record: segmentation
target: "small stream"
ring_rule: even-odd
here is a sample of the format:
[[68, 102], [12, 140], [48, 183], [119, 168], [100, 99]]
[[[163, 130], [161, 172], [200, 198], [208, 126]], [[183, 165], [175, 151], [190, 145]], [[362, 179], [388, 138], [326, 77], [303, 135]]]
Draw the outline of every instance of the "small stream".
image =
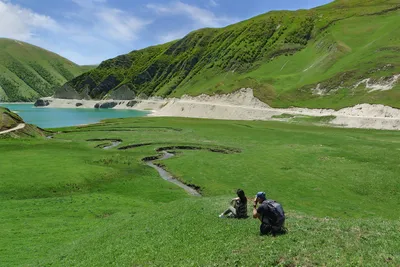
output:
[[182, 188], [188, 193], [193, 196], [201, 197], [201, 194], [193, 188], [187, 185], [176, 179], [168, 172], [155, 164], [154, 163], [155, 160], [165, 160], [174, 157], [175, 155], [166, 151], [159, 151], [164, 155], [161, 157], [157, 158], [153, 160], [144, 160], [145, 164], [157, 170], [161, 178], [169, 182], [173, 183]]
[[[200, 197], [202, 196], [197, 190], [185, 184], [173, 177], [173, 175], [168, 172], [154, 163], [154, 161], [159, 160], [165, 160], [176, 156], [172, 153], [170, 153], [165, 150], [157, 150], [163, 156], [155, 157], [149, 157], [142, 160], [147, 165], [155, 169], [159, 174], [161, 178], [178, 186], [185, 190], [189, 194], [193, 196]], [[118, 146], [123, 142], [119, 139], [90, 139], [85, 141], [93, 142], [96, 141], [96, 142], [103, 141], [111, 141], [111, 144], [106, 146], [100, 147], [104, 150], [109, 150]], [[53, 139], [53, 136], [48, 136], [47, 139]], [[102, 145], [99, 145], [98, 148]], [[168, 148], [163, 148], [166, 149]]]
[[[196, 196], [201, 197], [201, 194], [193, 188], [189, 186], [174, 178], [173, 175], [168, 172], [154, 163], [155, 160], [165, 160], [174, 157], [175, 155], [164, 150], [160, 150], [162, 151], [157, 151], [163, 156], [155, 157], [149, 157], [142, 160], [147, 164], [145, 165], [147, 165], [155, 169], [159, 174], [161, 178], [178, 186], [182, 188], [189, 194], [193, 196]], [[107, 150], [114, 148], [118, 146], [122, 143], [122, 140], [116, 139], [93, 139], [87, 141], [111, 141], [111, 145], [106, 146], [102, 147], [102, 149]]]
[[104, 150], [108, 150], [116, 147], [122, 143], [121, 141], [113, 141], [111, 144], [111, 145], [103, 147]]

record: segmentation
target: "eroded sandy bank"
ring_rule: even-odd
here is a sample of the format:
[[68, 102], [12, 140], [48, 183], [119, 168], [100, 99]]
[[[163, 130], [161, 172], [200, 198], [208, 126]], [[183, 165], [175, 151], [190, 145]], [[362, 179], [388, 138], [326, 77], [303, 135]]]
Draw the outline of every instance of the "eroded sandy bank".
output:
[[109, 100], [105, 101], [85, 100], [74, 100], [47, 98], [42, 98], [43, 103], [46, 107], [63, 108], [101, 108], [130, 109], [154, 111], [148, 116], [162, 116], [185, 117], [236, 120], [272, 120], [274, 116], [285, 114], [313, 116], [336, 116], [330, 123], [334, 126], [353, 128], [366, 128], [396, 130], [400, 130], [400, 110], [390, 107], [382, 105], [378, 105], [362, 104], [336, 111], [331, 109], [317, 109], [297, 108], [275, 109], [270, 107], [253, 96], [253, 89], [242, 89], [234, 93], [230, 94], [213, 96], [203, 95], [196, 97], [185, 96], [181, 98], [172, 98], [168, 99], [152, 98], [145, 100]]

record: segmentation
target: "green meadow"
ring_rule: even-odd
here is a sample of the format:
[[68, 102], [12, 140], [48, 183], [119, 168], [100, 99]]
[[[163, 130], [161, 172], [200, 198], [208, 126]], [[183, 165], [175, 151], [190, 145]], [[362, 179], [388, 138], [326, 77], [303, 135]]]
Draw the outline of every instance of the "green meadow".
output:
[[[400, 132], [334, 128], [313, 126], [308, 119], [294, 123], [250, 121], [230, 121], [148, 117], [142, 118], [108, 120], [98, 124], [70, 128], [54, 129], [53, 139], [0, 139], [0, 266], [322, 266], [400, 266], [400, 187], [399, 172]], [[286, 210], [288, 234], [280, 236], [259, 236], [259, 222], [251, 218], [240, 220], [217, 218], [227, 207], [237, 188], [242, 188], [250, 199], [259, 191], [266, 191], [267, 197], [279, 201]], [[157, 172], [141, 160], [146, 157], [158, 155], [155, 149], [175, 146], [189, 146], [206, 148], [202, 150], [188, 150], [172, 149], [177, 156], [157, 162], [183, 182], [199, 186], [202, 197], [190, 196], [181, 188], [160, 178]], [[120, 146], [107, 150], [101, 149], [108, 141], [86, 141], [90, 139], [122, 139]], [[138, 144], [143, 145], [124, 150], [118, 148]], [[236, 153], [217, 153], [222, 149], [228, 149]]]

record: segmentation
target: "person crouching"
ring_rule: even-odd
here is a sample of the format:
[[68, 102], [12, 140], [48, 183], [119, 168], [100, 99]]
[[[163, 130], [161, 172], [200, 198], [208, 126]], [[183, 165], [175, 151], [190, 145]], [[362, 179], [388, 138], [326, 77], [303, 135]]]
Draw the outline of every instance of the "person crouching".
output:
[[[273, 200], [267, 200], [264, 192], [258, 192], [255, 198], [253, 208], [253, 218], [261, 220], [260, 231], [260, 235], [272, 234], [273, 235], [286, 233], [286, 228], [284, 227], [285, 219], [285, 214], [281, 204]], [[260, 205], [257, 207], [258, 203]]]

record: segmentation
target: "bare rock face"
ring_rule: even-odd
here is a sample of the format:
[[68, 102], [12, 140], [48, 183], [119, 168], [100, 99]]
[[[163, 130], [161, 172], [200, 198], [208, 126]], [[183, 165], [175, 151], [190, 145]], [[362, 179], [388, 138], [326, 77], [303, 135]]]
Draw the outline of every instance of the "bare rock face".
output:
[[119, 85], [121, 81], [118, 80], [115, 76], [111, 75], [105, 79], [89, 93], [92, 98], [102, 98], [107, 95], [108, 92], [113, 88]]
[[135, 93], [126, 85], [122, 85], [122, 86], [115, 90], [111, 92], [109, 98], [115, 100], [127, 100], [134, 99], [135, 97]]
[[91, 100], [91, 98], [89, 94], [90, 93], [90, 89], [89, 86], [85, 86], [81, 94], [81, 99], [87, 100]]
[[143, 100], [147, 100], [149, 97], [149, 96], [143, 93], [140, 93], [137, 97], [137, 99]]
[[35, 108], [36, 107], [44, 107], [48, 106], [51, 102], [51, 100], [39, 99], [34, 103]]
[[74, 88], [67, 84], [66, 84], [61, 87], [57, 89], [54, 95], [54, 98], [69, 99], [81, 99], [81, 96]]

